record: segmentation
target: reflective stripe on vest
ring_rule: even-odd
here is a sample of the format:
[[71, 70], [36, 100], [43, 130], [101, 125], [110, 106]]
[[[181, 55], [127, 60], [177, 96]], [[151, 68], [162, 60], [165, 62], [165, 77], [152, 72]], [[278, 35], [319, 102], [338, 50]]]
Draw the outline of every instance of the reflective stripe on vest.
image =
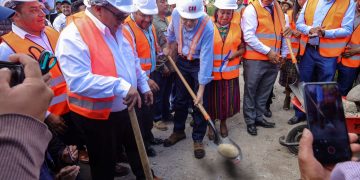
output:
[[[341, 24], [350, 3], [350, 0], [342, 0], [340, 1], [335, 1], [327, 13], [327, 14], [323, 21], [321, 26], [324, 27], [324, 30], [329, 30], [341, 28]], [[319, 48], [319, 52], [321, 56], [326, 57], [339, 57], [344, 50], [349, 39], [349, 37], [331, 39], [323, 37], [320, 37]], [[311, 26], [313, 25], [314, 17], [317, 6], [319, 0], [312, 0], [307, 2], [307, 5], [305, 11], [305, 15], [304, 17], [306, 25]], [[306, 47], [308, 40], [308, 35], [302, 34], [300, 44], [300, 55], [304, 55]]]
[[[341, 60], [341, 62], [344, 66], [353, 68], [357, 68], [360, 67], [360, 54], [355, 54], [355, 55], [348, 58], [343, 57]], [[348, 45], [351, 48], [360, 48], [360, 26], [359, 24], [356, 28], [355, 26], [353, 33], [349, 42]]]
[[[81, 37], [84, 42], [88, 47], [90, 56], [91, 65], [91, 69], [92, 73], [97, 75], [117, 77], [117, 73], [113, 56], [111, 51], [105, 41], [101, 33], [92, 20], [88, 16], [84, 15], [73, 20], [75, 25], [80, 33]], [[68, 99], [70, 109], [75, 112], [81, 115], [91, 119], [103, 120], [107, 120], [110, 114], [113, 101], [115, 97], [114, 96], [105, 98], [93, 98], [82, 96], [78, 94], [71, 92], [69, 88], [68, 93], [69, 98]]]
[[[55, 104], [53, 103], [49, 105], [48, 111], [54, 114], [58, 115], [62, 115], [68, 113], [69, 109], [65, 99], [59, 97], [66, 93], [66, 83], [63, 76], [58, 63], [50, 70], [51, 78], [51, 83], [50, 85], [54, 93], [53, 99], [59, 99], [64, 100]], [[28, 50], [30, 46], [34, 46], [41, 50], [44, 50], [44, 48], [32, 41], [26, 38], [24, 39], [20, 38], [19, 36], [12, 32], [11, 32], [1, 37], [5, 43], [16, 53], [20, 53], [29, 54]], [[51, 46], [53, 53], [59, 36], [59, 33], [53, 29], [49, 27], [45, 27], [44, 31], [48, 39]], [[41, 54], [34, 54], [37, 60]]]
[[[195, 52], [196, 47], [200, 38], [203, 33], [204, 29], [205, 29], [206, 25], [210, 19], [210, 18], [211, 17], [208, 16], [204, 17], [197, 31], [193, 37], [191, 42], [189, 52], [187, 56], [188, 61], [189, 60], [193, 60], [193, 57], [192, 57]], [[178, 53], [181, 55], [183, 55], [182, 51], [183, 43], [183, 37], [182, 39], [183, 31], [183, 24], [182, 20], [180, 20], [179, 31], [179, 36], [178, 49]]]
[[[146, 73], [149, 76], [151, 72], [153, 63], [156, 63], [156, 59], [155, 62], [151, 62], [151, 48], [150, 43], [147, 38], [142, 29], [136, 25], [136, 22], [129, 16], [125, 21], [129, 28], [130, 32], [133, 36], [136, 45], [136, 49], [140, 62], [142, 68]], [[154, 38], [153, 47], [157, 48], [155, 49], [156, 53], [160, 51], [160, 49], [157, 43], [157, 38], [155, 29], [153, 25], [152, 26], [152, 34]]]
[[[239, 68], [240, 58], [238, 57], [231, 60], [232, 61], [223, 62], [224, 58], [229, 54], [230, 55], [238, 51], [238, 47], [240, 46], [242, 37], [241, 28], [239, 23], [230, 23], [228, 32], [226, 36], [225, 40], [223, 40], [217, 26], [214, 22], [214, 59], [212, 76], [214, 77], [214, 80], [218, 80], [227, 79], [225, 80], [233, 79], [239, 77]], [[221, 67], [222, 65], [223, 63], [223, 67]]]
[[[266, 46], [270, 47], [273, 51], [280, 55], [281, 44], [282, 38], [281, 34], [282, 30], [281, 29], [281, 25], [279, 21], [279, 18], [286, 20], [285, 19], [283, 12], [277, 12], [276, 8], [274, 8], [274, 17], [273, 19], [270, 13], [270, 12], [260, 5], [259, 1], [253, 1], [255, 2], [251, 2], [251, 4], [255, 9], [257, 15], [258, 25], [258, 26], [255, 33], [256, 36], [259, 40], [261, 42]], [[246, 50], [243, 56], [245, 59], [252, 60], [268, 60], [268, 59], [267, 55], [256, 51], [248, 45], [246, 45]], [[278, 15], [279, 13], [280, 17]]]

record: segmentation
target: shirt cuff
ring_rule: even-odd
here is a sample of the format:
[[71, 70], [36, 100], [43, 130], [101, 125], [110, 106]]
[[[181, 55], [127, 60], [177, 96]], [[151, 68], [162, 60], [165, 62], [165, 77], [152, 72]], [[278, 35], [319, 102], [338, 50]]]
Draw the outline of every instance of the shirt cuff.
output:
[[213, 79], [213, 77], [211, 76], [209, 77], [199, 77], [199, 84], [201, 85], [205, 85], [212, 81]]
[[306, 25], [305, 30], [306, 35], [309, 35], [310, 29], [312, 29], [312, 26], [307, 26]]
[[115, 96], [118, 96], [119, 95], [124, 98], [126, 97], [131, 86], [131, 84], [126, 81], [122, 79], [121, 78], [118, 88], [114, 89], [116, 90], [115, 92]]
[[267, 55], [271, 50], [271, 48], [267, 46], [264, 46], [264, 47], [261, 53], [265, 55]]
[[325, 33], [324, 36], [326, 38], [331, 38], [331, 39], [335, 38], [335, 31], [333, 30], [325, 30], [324, 33]]
[[148, 83], [146, 83], [138, 87], [141, 93], [143, 94], [149, 91], [151, 91], [150, 87], [149, 87]]

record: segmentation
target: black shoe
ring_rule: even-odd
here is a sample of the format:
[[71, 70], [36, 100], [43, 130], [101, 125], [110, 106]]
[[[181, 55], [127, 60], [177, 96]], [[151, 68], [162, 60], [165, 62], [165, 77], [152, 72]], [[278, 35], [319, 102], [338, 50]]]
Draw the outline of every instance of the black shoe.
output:
[[160, 145], [164, 143], [164, 140], [159, 138], [154, 138], [150, 140], [150, 144], [153, 145]]
[[255, 136], [257, 135], [257, 129], [255, 125], [256, 124], [249, 124], [251, 125], [247, 125], [247, 131], [250, 135]]
[[261, 121], [256, 121], [255, 124], [256, 126], [260, 126], [266, 128], [274, 128], [275, 127], [275, 123], [269, 122], [264, 119]]
[[148, 157], [155, 157], [157, 154], [155, 150], [150, 146], [151, 147], [148, 147], [146, 148], [146, 152]]
[[297, 116], [293, 116], [289, 121], [288, 119], [288, 124], [291, 125], [293, 125], [299, 123], [303, 121], [305, 121], [305, 119], [303, 118], [298, 118]]
[[116, 163], [115, 170], [115, 175], [116, 177], [120, 177], [128, 175], [130, 173], [130, 169], [129, 168], [122, 165], [120, 163]]
[[272, 117], [272, 113], [270, 109], [266, 109], [264, 113], [264, 116], [268, 118]]

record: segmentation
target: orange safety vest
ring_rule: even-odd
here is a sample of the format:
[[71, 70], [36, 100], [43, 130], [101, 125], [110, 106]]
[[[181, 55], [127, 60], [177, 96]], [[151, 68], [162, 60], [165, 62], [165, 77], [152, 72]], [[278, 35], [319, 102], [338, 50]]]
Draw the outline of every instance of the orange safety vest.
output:
[[[113, 55], [110, 49], [103, 38], [101, 33], [92, 20], [84, 14], [81, 16], [72, 19], [79, 32], [83, 40], [88, 47], [90, 55], [91, 65], [91, 73], [103, 76], [107, 76], [118, 77], [116, 69]], [[69, 98], [68, 101], [70, 110], [88, 118], [100, 120], [107, 120], [110, 114], [113, 102], [115, 96], [104, 98], [95, 98], [85, 97], [69, 91], [68, 89], [68, 94]], [[127, 34], [125, 37], [129, 40], [128, 37], [131, 35]], [[129, 41], [132, 46], [133, 48], [133, 42]]]
[[[352, 56], [349, 58], [342, 57], [341, 62], [344, 66], [350, 67], [352, 68], [356, 68], [360, 67], [360, 54], [354, 54], [356, 55]], [[360, 25], [358, 25], [354, 30], [350, 40], [348, 44], [349, 47], [352, 48], [360, 48]]]
[[[263, 44], [271, 48], [271, 50], [272, 50], [280, 55], [281, 44], [282, 38], [281, 32], [282, 32], [280, 23], [279, 18], [285, 19], [284, 15], [282, 11], [280, 12], [279, 13], [281, 17], [278, 17], [278, 14], [276, 8], [274, 8], [274, 21], [272, 18], [271, 14], [265, 8], [260, 5], [259, 1], [253, 1], [255, 2], [251, 2], [251, 4], [255, 9], [257, 14], [258, 26], [255, 35]], [[246, 45], [246, 50], [243, 57], [246, 59], [253, 60], [268, 60], [267, 54], [263, 54], [256, 51], [248, 45]]]
[[70, 24], [70, 23], [74, 21], [74, 19], [80, 18], [84, 16], [85, 15], [85, 11], [81, 11], [81, 12], [76, 13], [66, 17], [66, 26]]
[[[327, 14], [323, 21], [321, 26], [326, 30], [341, 28], [341, 23], [350, 4], [350, 0], [338, 0], [334, 2], [334, 3], [327, 13]], [[321, 56], [326, 57], [338, 57], [344, 51], [348, 37], [331, 39], [323, 37], [321, 37], [319, 44], [319, 52]], [[307, 1], [307, 5], [305, 11], [305, 21], [306, 25], [311, 26], [313, 25], [313, 21], [318, 2], [318, 0], [311, 0]], [[300, 55], [304, 55], [305, 49], [308, 42], [308, 35], [302, 34], [300, 42]]]
[[[58, 63], [50, 70], [51, 78], [51, 83], [50, 85], [54, 93], [54, 97], [53, 97], [49, 107], [48, 111], [59, 116], [68, 113], [69, 109], [66, 101], [67, 97], [66, 90], [67, 89], [65, 80], [59, 67]], [[45, 49], [27, 38], [23, 39], [21, 38], [13, 32], [11, 32], [1, 37], [3, 40], [15, 53], [20, 53], [29, 54], [29, 47], [34, 46], [41, 50]], [[45, 33], [50, 43], [53, 53], [56, 46], [59, 35], [59, 33], [53, 29], [49, 27], [45, 27]], [[41, 54], [35, 54], [37, 60]]]
[[[151, 48], [150, 43], [144, 33], [142, 29], [136, 25], [136, 22], [129, 17], [128, 17], [125, 22], [129, 27], [133, 34], [136, 45], [136, 49], [139, 59], [140, 57], [140, 62], [142, 70], [144, 70], [148, 76], [150, 75], [151, 71], [152, 64], [151, 57]], [[152, 26], [152, 30], [153, 36], [155, 39], [153, 43], [154, 43], [154, 47], [156, 48], [155, 52], [159, 52], [160, 50], [159, 46], [157, 44], [157, 38], [155, 29], [153, 25]]]
[[[193, 57], [192, 57], [195, 52], [196, 47], [201, 36], [206, 26], [206, 25], [210, 19], [210, 18], [211, 17], [207, 16], [203, 18], [199, 27], [197, 31], [193, 37], [192, 41], [190, 45], [190, 49], [188, 54], [187, 57], [188, 60], [193, 60]], [[183, 25], [182, 20], [180, 20], [179, 31], [179, 36], [178, 49], [178, 53], [179, 55], [183, 55], [182, 51], [183, 43], [183, 37], [182, 39], [183, 31]]]
[[231, 22], [233, 23], [240, 24], [241, 18], [241, 14], [243, 13], [235, 11], [234, 10], [233, 15]]
[[[300, 37], [296, 38], [293, 34], [290, 38], [292, 49], [293, 52], [295, 57], [298, 55], [300, 46]], [[296, 30], [296, 22], [294, 22], [292, 17], [293, 15], [293, 10], [289, 10], [288, 9], [287, 14], [289, 17], [289, 21], [290, 27], [292, 30]], [[290, 52], [287, 56], [287, 59], [291, 59], [291, 57]]]
[[230, 23], [229, 31], [224, 42], [223, 39], [222, 39], [217, 27], [214, 22], [214, 62], [213, 73], [214, 80], [228, 79], [226, 80], [233, 79], [240, 76], [239, 75], [239, 68], [240, 58], [238, 57], [230, 61], [229, 61], [221, 68], [224, 59], [230, 51], [234, 53], [239, 50], [238, 49], [238, 48], [241, 43], [241, 29], [239, 23]]

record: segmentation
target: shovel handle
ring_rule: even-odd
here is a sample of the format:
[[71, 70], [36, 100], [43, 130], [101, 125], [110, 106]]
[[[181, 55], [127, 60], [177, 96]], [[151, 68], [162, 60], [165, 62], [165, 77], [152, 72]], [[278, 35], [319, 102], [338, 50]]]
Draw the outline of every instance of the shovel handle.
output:
[[143, 140], [140, 130], [136, 114], [134, 108], [128, 110], [129, 115], [131, 123], [132, 128], [134, 133], [135, 138], [137, 147], [139, 152], [140, 157], [144, 172], [145, 176], [147, 180], [153, 180], [153, 176], [151, 170], [149, 160], [147, 156]]
[[[281, 8], [277, 1], [274, 1], [277, 14], [278, 15], [282, 30], [284, 33], [285, 27], [285, 19], [280, 18], [281, 16], [280, 17], [280, 12], [282, 12]], [[290, 53], [291, 59], [293, 64], [297, 64], [297, 60], [292, 50], [291, 40], [287, 37], [285, 37], [286, 41], [286, 43], [288, 47]]]
[[[196, 98], [196, 96], [192, 89], [189, 85], [186, 80], [183, 76], [178, 68], [175, 63], [171, 56], [168, 56], [168, 58], [171, 64], [180, 78], [187, 90], [193, 99], [194, 101]], [[196, 105], [203, 115], [205, 119], [205, 120], [210, 121], [210, 117], [208, 113], [206, 111], [202, 104], [197, 104], [199, 105]]]

